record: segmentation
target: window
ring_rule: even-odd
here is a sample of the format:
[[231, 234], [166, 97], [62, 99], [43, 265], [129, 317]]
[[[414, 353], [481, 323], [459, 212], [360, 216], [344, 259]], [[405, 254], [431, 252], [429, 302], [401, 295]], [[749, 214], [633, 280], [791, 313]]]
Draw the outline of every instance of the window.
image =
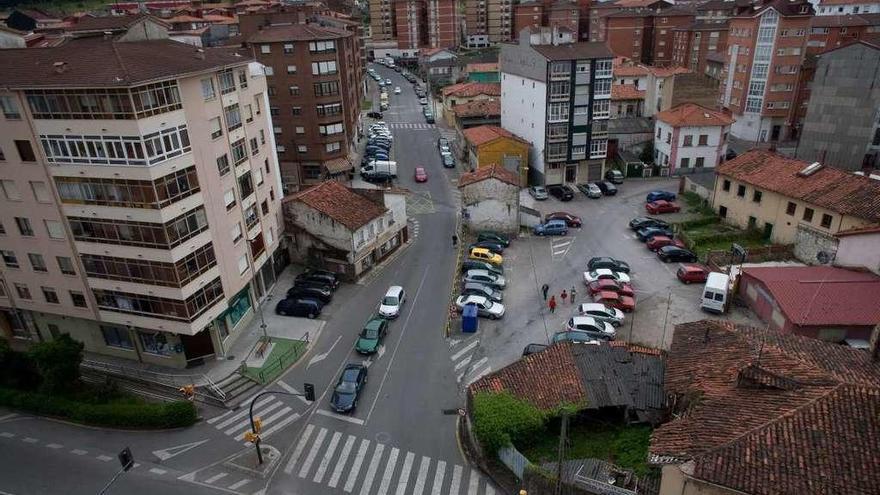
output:
[[14, 143], [19, 155], [21, 161], [28, 162], [36, 162], [36, 157], [32, 148], [30, 141], [26, 140], [15, 140]]
[[337, 73], [337, 66], [335, 61], [326, 61], [322, 62], [312, 62], [312, 75], [331, 75]]
[[170, 249], [203, 232], [208, 228], [207, 218], [204, 207], [200, 206], [163, 224], [159, 223], [77, 217], [68, 217], [75, 241], [94, 242], [111, 244], [166, 249]]
[[681, 158], [680, 165], [681, 168], [688, 168], [690, 159], [688, 158]]
[[823, 228], [831, 228], [832, 221], [833, 219], [831, 215], [827, 214], [823, 214], [822, 217], [820, 224]]
[[32, 268], [35, 271], [43, 272], [47, 272], [47, 267], [44, 259], [42, 255], [34, 253], [28, 253], [28, 257]]
[[249, 171], [242, 175], [238, 178], [239, 190], [242, 201], [254, 193], [254, 189], [251, 172]]
[[727, 214], [727, 208], [723, 205], [719, 207], [719, 216], [722, 218], [726, 218]]
[[341, 147], [341, 143], [337, 141], [337, 142], [326, 143], [326, 152], [330, 153], [334, 153], [340, 151]]
[[671, 132], [667, 132], [666, 139], [666, 143], [669, 144], [671, 143], [671, 139], [672, 135]]
[[291, 43], [285, 43], [283, 46], [283, 53], [288, 55], [293, 53], [294, 49], [294, 45]]
[[234, 165], [237, 165], [243, 162], [247, 159], [247, 153], [245, 145], [245, 139], [243, 138], [232, 144], [232, 156]]
[[28, 286], [25, 284], [15, 283], [16, 292], [20, 298], [28, 300], [32, 299]]
[[695, 166], [696, 168], [700, 168], [704, 167], [705, 163], [705, 158], [703, 157], [697, 157], [695, 160]]
[[[274, 76], [274, 71], [273, 67], [269, 66], [264, 66], [264, 75], [267, 76]], [[274, 93], [274, 87], [270, 92], [270, 93]]]
[[280, 111], [278, 107], [276, 106], [270, 106], [270, 115], [274, 117], [278, 116], [280, 115]]
[[249, 103], [243, 107], [245, 108], [244, 109], [245, 119], [247, 123], [253, 122], [254, 118], [252, 107]]
[[236, 202], [235, 198], [234, 189], [230, 188], [231, 189], [226, 190], [224, 194], [224, 201], [227, 211], [231, 209], [235, 206]]
[[181, 169], [154, 180], [137, 180], [64, 177], [56, 177], [55, 180], [62, 202], [70, 204], [87, 204], [109, 206], [152, 209], [162, 208], [200, 191], [195, 164], [185, 169]]
[[594, 88], [594, 93], [595, 97], [600, 97], [609, 96], [611, 93], [611, 79], [601, 79], [595, 81]]
[[241, 116], [238, 103], [224, 108], [224, 113], [226, 121], [227, 129], [230, 132], [241, 127], [242, 123], [241, 120]]
[[6, 267], [13, 268], [19, 268], [19, 264], [16, 256], [14, 252], [9, 250], [0, 250], [0, 257], [1, 255]]
[[111, 290], [93, 289], [97, 304], [103, 309], [121, 313], [155, 315], [167, 319], [190, 322], [194, 320], [217, 301], [223, 297], [223, 292], [219, 277], [205, 285], [185, 300], [164, 298]]
[[277, 153], [285, 153], [286, 151], [286, 147], [283, 145], [277, 145], [276, 147]]
[[238, 266], [240, 275], [243, 275], [247, 270], [249, 266], [248, 260], [246, 254], [244, 254], [239, 258], [238, 262]]
[[127, 328], [105, 325], [101, 325], [101, 330], [106, 346], [126, 349], [135, 349], [129, 331]]
[[306, 145], [298, 145], [297, 147], [297, 151], [300, 153], [305, 153], [309, 150], [308, 149]]
[[269, 212], [269, 210], [268, 201], [264, 200], [261, 204], [261, 210], [263, 215], [267, 215]]
[[230, 166], [229, 162], [228, 155], [224, 153], [224, 154], [216, 159], [217, 167], [218, 167], [218, 171], [221, 177], [228, 173], [230, 170]]
[[216, 265], [216, 257], [212, 244], [209, 243], [197, 249], [177, 262], [173, 263], [87, 254], [82, 255], [83, 265], [87, 276], [112, 280], [126, 281], [171, 287], [182, 287], [191, 282], [200, 275]]
[[259, 153], [258, 141], [256, 137], [250, 139], [250, 140], [251, 153], [253, 157]]
[[802, 219], [806, 222], [811, 222], [813, 217], [814, 211], [812, 208], [805, 208]]
[[792, 216], [795, 214], [796, 210], [796, 204], [792, 202], [787, 202], [786, 214]]
[[339, 94], [339, 83], [336, 81], [327, 82], [315, 83], [313, 86], [314, 92], [316, 97], [325, 96], [335, 96]]
[[282, 134], [282, 128], [279, 126], [274, 126], [273, 129], [273, 133], [277, 136]]
[[309, 42], [309, 51], [313, 53], [326, 52], [335, 51], [335, 41], [331, 40], [325, 41], [315, 41]]
[[76, 273], [71, 258], [59, 256], [55, 258], [62, 274], [69, 275], [75, 275]]
[[658, 127], [657, 130], [656, 138], [659, 139], [663, 138], [662, 137], [662, 129]]
[[172, 349], [168, 342], [165, 334], [157, 332], [149, 332], [139, 331], [138, 334], [143, 350], [146, 353], [163, 356], [167, 356], [172, 353]]
[[330, 104], [317, 105], [316, 108], [318, 116], [325, 116], [340, 115], [342, 112], [342, 103], [332, 103]]
[[591, 140], [590, 145], [590, 158], [601, 158], [606, 156], [607, 152], [607, 140]]
[[12, 97], [8, 96], [0, 96], [0, 109], [3, 113], [6, 119], [13, 120], [20, 119], [21, 115], [17, 105], [15, 101]]
[[298, 106], [294, 106], [293, 108], [292, 106], [292, 115], [297, 116], [301, 115], [302, 113], [302, 107]]
[[295, 133], [298, 134], [304, 134], [305, 132], [305, 128], [302, 126], [296, 126], [295, 129]]
[[243, 237], [241, 224], [237, 221], [233, 226], [231, 230], [231, 236], [234, 244], [237, 242]]
[[51, 196], [45, 182], [39, 181], [31, 181], [30, 185], [36, 201], [41, 202], [51, 202]]
[[[131, 119], [135, 117], [132, 102], [132, 93], [126, 89], [91, 89], [89, 90], [26, 90], [28, 104], [36, 119]], [[169, 110], [174, 107], [176, 95], [176, 86], [171, 82], [172, 89], [162, 95], [163, 99], [170, 96], [172, 103], [168, 106]], [[179, 98], [176, 103], [179, 109]]]
[[44, 299], [48, 303], [55, 304], [59, 304], [59, 300], [56, 292], [54, 288], [42, 286], [41, 289]]
[[698, 145], [702, 146], [706, 146], [708, 143], [708, 135], [704, 134], [700, 134], [702, 135], [699, 135], [699, 140]]
[[247, 72], [244, 70], [240, 70], [239, 72], [238, 70], [238, 75], [239, 85], [241, 89], [245, 89], [248, 88]]
[[731, 183], [730, 180], [725, 179], [722, 185], [723, 191], [729, 192], [731, 187]]
[[693, 145], [693, 136], [691, 135], [685, 135], [683, 139], [683, 143], [682, 146], [687, 147], [689, 147]]
[[287, 74], [292, 75], [296, 74], [297, 73], [297, 69], [296, 65], [288, 65], [287, 68]]
[[593, 102], [593, 118], [608, 118], [610, 115], [610, 100], [598, 100]]
[[20, 201], [21, 197], [16, 185], [14, 181], [10, 180], [0, 180], [0, 186], [2, 186], [3, 192], [7, 200], [16, 201]]
[[549, 107], [549, 116], [548, 121], [553, 122], [560, 121], [564, 121], [568, 120], [569, 116], [569, 103], [564, 102], [562, 103], [551, 103]]
[[339, 134], [343, 133], [343, 124], [341, 122], [337, 123], [323, 125], [319, 125], [319, 133], [323, 135], [332, 135]]
[[215, 98], [216, 95], [213, 80], [212, 78], [205, 78], [201, 80], [202, 95], [204, 100], [209, 100]]
[[[612, 77], [612, 60], [608, 59], [609, 60], [598, 60], [595, 64], [596, 68], [595, 77], [598, 78]], [[580, 72], [581, 64], [579, 61], [578, 66], [578, 70]]]
[[244, 213], [245, 218], [246, 228], [249, 230], [255, 226], [258, 222], [259, 218], [256, 205], [254, 204], [247, 208]]
[[260, 46], [260, 50], [262, 54], [267, 54], [271, 53], [271, 45], [267, 44], [261, 44]]
[[261, 169], [260, 168], [256, 168], [252, 171], [256, 177], [255, 182], [258, 187], [264, 183], [263, 173]]
[[144, 136], [144, 144], [147, 156], [151, 165], [178, 156], [191, 150], [191, 147], [186, 128], [186, 124], [178, 127], [157, 132]]
[[266, 141], [265, 135], [265, 131], [262, 129], [260, 129], [259, 132], [259, 136], [260, 144], [261, 144], [265, 145]]
[[762, 192], [756, 189], [753, 193], [753, 202], [758, 203], [760, 203], [762, 198]]
[[34, 232], [30, 222], [28, 218], [22, 217], [15, 217], [15, 221], [17, 225], [20, 235], [30, 237], [34, 236]]
[[93, 164], [112, 165], [146, 165], [143, 142], [139, 136], [122, 136], [40, 135], [41, 143], [49, 163]]
[[290, 96], [300, 96], [300, 90], [299, 86], [295, 85], [291, 85], [290, 87], [289, 85], [289, 92]]

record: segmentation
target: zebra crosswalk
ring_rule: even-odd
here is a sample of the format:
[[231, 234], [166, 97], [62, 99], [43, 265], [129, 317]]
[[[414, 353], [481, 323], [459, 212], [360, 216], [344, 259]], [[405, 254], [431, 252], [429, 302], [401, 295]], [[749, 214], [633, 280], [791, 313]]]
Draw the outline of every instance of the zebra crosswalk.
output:
[[475, 469], [457, 464], [450, 465], [446, 461], [414, 453], [397, 447], [329, 429], [308, 423], [283, 468], [286, 475], [324, 486], [320, 493], [356, 493], [360, 495], [421, 495], [429, 493], [433, 495], [495, 495], [495, 487]]
[[454, 353], [450, 356], [450, 360], [454, 363], [454, 371], [456, 375], [457, 381], [462, 387], [466, 387], [492, 371], [492, 367], [488, 363], [488, 357], [479, 357], [479, 338], [473, 337], [469, 339], [459, 340], [454, 339], [450, 341], [450, 350]]
[[[254, 417], [260, 417], [263, 427], [261, 434], [262, 440], [299, 419], [300, 415], [274, 395], [268, 395], [259, 399], [254, 405]], [[244, 441], [244, 434], [250, 430], [249, 401], [245, 401], [242, 407], [208, 419], [207, 423], [238, 441], [242, 441], [246, 445], [250, 444]]]
[[419, 123], [390, 122], [388, 124], [389, 129], [399, 129], [422, 130], [428, 130], [437, 128], [435, 124]]

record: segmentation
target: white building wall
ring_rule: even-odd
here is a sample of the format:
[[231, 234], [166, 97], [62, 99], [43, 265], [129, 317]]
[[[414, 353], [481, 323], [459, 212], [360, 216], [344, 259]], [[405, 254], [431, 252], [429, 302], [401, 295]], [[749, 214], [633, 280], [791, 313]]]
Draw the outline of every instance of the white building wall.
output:
[[472, 230], [486, 229], [507, 232], [517, 232], [519, 225], [519, 187], [494, 179], [488, 179], [462, 187], [462, 201], [468, 213], [467, 222]]
[[659, 165], [665, 165], [671, 156], [672, 144], [666, 142], [674, 132], [673, 126], [661, 121], [657, 120], [655, 122], [654, 146], [655, 152], [655, 163]]
[[836, 265], [848, 267], [864, 267], [880, 276], [880, 241], [880, 233], [871, 233], [869, 234], [853, 235], [840, 237], [835, 260]]
[[324, 242], [334, 247], [349, 252], [352, 248], [352, 232], [342, 225], [334, 221], [329, 217], [315, 210], [300, 202], [295, 201], [287, 202], [285, 215], [292, 215], [294, 223], [313, 235], [320, 238]]
[[[680, 168], [682, 158], [689, 158], [689, 163], [688, 168], [694, 168], [697, 157], [704, 157], [704, 168], [714, 167], [718, 162], [719, 157], [726, 153], [727, 143], [721, 144], [722, 136], [726, 127], [718, 126], [700, 126], [696, 127], [684, 127], [680, 128], [677, 143], [676, 163], [675, 167]], [[704, 146], [698, 146], [700, 134], [704, 134], [708, 136], [708, 144]], [[686, 135], [691, 135], [693, 145], [688, 147], [683, 146]]]
[[859, 14], [880, 13], [880, 2], [866, 2], [843, 5], [844, 4], [825, 5], [821, 2], [810, 2], [814, 4], [817, 16], [825, 16], [842, 15]]
[[501, 127], [528, 141], [531, 145], [529, 158], [532, 168], [542, 175], [545, 175], [544, 153], [546, 117], [546, 99], [547, 91], [545, 83], [516, 75], [502, 72], [501, 83]]

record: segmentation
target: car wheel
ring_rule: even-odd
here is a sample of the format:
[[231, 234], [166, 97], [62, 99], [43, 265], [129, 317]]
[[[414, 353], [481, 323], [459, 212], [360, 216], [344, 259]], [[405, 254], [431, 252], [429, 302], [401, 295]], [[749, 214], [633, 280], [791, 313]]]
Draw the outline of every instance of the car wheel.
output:
[[567, 231], [562, 231], [561, 234], [562, 236], [566, 236], [567, 235]]
[[498, 319], [497, 315], [492, 314], [488, 317], [492, 320], [496, 320]]
[[620, 326], [621, 324], [621, 323], [616, 321], [611, 323], [614, 328], [615, 326], [615, 328]]
[[537, 234], [538, 236], [542, 236], [545, 234], [542, 232], [538, 232]]
[[307, 317], [310, 319], [314, 319], [316, 315], [314, 313], [310, 312], [311, 313], [308, 313]]
[[287, 316], [287, 313], [283, 310], [278, 310], [278, 314], [283, 316]]
[[687, 285], [688, 285], [692, 282], [689, 280], [684, 280], [683, 282]]

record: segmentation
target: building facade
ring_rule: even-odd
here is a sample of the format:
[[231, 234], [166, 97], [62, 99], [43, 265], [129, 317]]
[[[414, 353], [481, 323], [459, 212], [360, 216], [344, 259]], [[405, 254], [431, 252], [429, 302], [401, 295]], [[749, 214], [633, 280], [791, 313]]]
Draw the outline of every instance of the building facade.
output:
[[514, 35], [514, 0], [465, 0], [465, 45], [471, 48], [478, 48], [497, 43], [510, 41]]
[[727, 139], [732, 119], [723, 113], [693, 104], [687, 103], [659, 113], [655, 117], [655, 137], [654, 142], [655, 164], [669, 168], [670, 173], [698, 171], [705, 168], [714, 168], [722, 162], [727, 150]]
[[713, 23], [697, 22], [690, 26], [674, 29], [672, 65], [685, 67], [696, 73], [705, 74], [707, 65], [707, 57], [711, 54], [724, 54], [727, 50], [727, 33], [728, 29], [726, 23]]
[[0, 50], [0, 66], [17, 68], [0, 72], [3, 115], [0, 119], [0, 174], [3, 188], [0, 247], [3, 255], [0, 329], [17, 339], [46, 340], [64, 332], [85, 343], [85, 350], [165, 366], [188, 367], [223, 354], [254, 314], [254, 306], [274, 282], [280, 234], [279, 204], [282, 191], [269, 115], [266, 80], [260, 65], [232, 49], [199, 49], [139, 31], [115, 40], [100, 37], [71, 40], [55, 48]]

